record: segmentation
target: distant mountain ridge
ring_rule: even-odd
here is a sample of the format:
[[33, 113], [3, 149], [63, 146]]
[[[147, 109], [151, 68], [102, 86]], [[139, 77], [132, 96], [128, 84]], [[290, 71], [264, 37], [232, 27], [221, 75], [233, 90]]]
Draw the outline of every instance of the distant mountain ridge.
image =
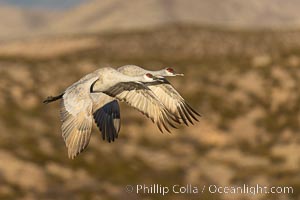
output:
[[83, 2], [84, 0], [43, 0], [0, 0], [0, 4], [5, 4], [19, 7], [32, 8], [36, 8], [55, 9], [65, 9], [73, 6]]
[[289, 0], [285, 1], [277, 0], [254, 0], [250, 1], [230, 0], [184, 0], [150, 0], [146, 1], [134, 0], [127, 1], [117, 0], [93, 0], [88, 3], [81, 5], [62, 14], [61, 18], [58, 22], [51, 25], [52, 29], [72, 31], [82, 31], [82, 29], [92, 31], [130, 29], [136, 28], [141, 29], [168, 23], [186, 23], [202, 25], [210, 25], [247, 28], [287, 28], [298, 27], [300, 24], [300, 1], [296, 0]]
[[0, 6], [0, 38], [12, 38], [17, 37], [22, 35], [26, 35], [30, 34], [35, 31], [42, 26], [43, 26], [49, 22], [48, 15], [50, 13], [43, 13], [39, 11], [35, 10], [27, 10], [16, 7], [9, 6], [5, 5], [1, 5], [3, 6]]
[[140, 29], [145, 29], [170, 23], [177, 23], [186, 24], [222, 26], [232, 28], [244, 28], [248, 29], [265, 28], [290, 29], [300, 27], [300, 1], [296, 0], [254, 0], [250, 1], [230, 0], [212, 0], [208, 1], [204, 0], [149, 0], [145, 1], [135, 0], [124, 1], [120, 0], [92, 0], [66, 10], [50, 12], [27, 9], [23, 9], [10, 6], [0, 6], [0, 38], [25, 35], [44, 34], [82, 33], [89, 32], [110, 31]]

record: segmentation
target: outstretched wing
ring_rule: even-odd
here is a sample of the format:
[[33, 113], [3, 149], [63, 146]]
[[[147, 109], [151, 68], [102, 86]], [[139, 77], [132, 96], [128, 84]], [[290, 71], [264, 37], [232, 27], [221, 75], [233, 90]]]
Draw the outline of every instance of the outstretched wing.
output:
[[113, 100], [97, 110], [93, 113], [94, 118], [95, 122], [101, 131], [103, 140], [107, 139], [108, 141], [109, 142], [114, 141], [118, 136], [118, 132], [119, 134], [121, 124], [120, 115], [120, 109], [117, 100]]
[[202, 116], [197, 112], [190, 106], [188, 104], [183, 98], [166, 79], [161, 79], [164, 81], [162, 82], [158, 82], [148, 83], [146, 84], [153, 92], [157, 97], [166, 107], [171, 113], [178, 117], [179, 117], [187, 126], [189, 121], [192, 125], [194, 120], [198, 121], [197, 116]]
[[64, 139], [66, 145], [68, 149], [68, 156], [73, 159], [75, 157], [86, 148], [90, 140], [92, 124], [93, 119], [92, 114], [92, 101], [88, 94], [89, 90], [85, 91], [87, 90], [82, 86], [78, 85], [71, 88], [66, 91], [61, 102], [61, 121], [63, 122], [62, 127], [62, 135]]
[[124, 101], [131, 106], [138, 110], [143, 114], [152, 120], [153, 123], [157, 124], [158, 128], [162, 133], [162, 125], [170, 133], [169, 126], [176, 128], [173, 122], [179, 123], [178, 119], [172, 115], [160, 101], [156, 97], [150, 89], [146, 86], [140, 83], [134, 82], [127, 82], [125, 83], [119, 83], [104, 92], [104, 93], [108, 95], [116, 98], [120, 100], [120, 101]]

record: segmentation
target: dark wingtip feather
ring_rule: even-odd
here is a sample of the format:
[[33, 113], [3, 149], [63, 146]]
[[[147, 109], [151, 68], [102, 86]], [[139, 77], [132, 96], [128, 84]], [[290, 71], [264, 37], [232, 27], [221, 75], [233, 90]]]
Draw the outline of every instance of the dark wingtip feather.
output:
[[168, 121], [167, 121], [169, 125], [173, 128], [177, 129], [179, 128], [175, 126], [172, 122]]
[[182, 120], [186, 126], [189, 126], [189, 124], [188, 124], [186, 119], [184, 115], [181, 107], [178, 108], [178, 109], [180, 116]]
[[[114, 142], [118, 137], [118, 133], [120, 130], [120, 116], [118, 104], [117, 102], [110, 102], [110, 103], [103, 107], [97, 110], [93, 113], [95, 123], [96, 123], [102, 135], [102, 140], [107, 140], [110, 144], [110, 142]], [[118, 127], [115, 127], [114, 120], [119, 120], [117, 123]], [[117, 108], [113, 108], [113, 106], [117, 106]]]
[[[169, 125], [173, 128], [178, 129], [170, 120], [168, 120], [168, 117], [167, 119], [167, 120], [166, 120]], [[167, 118], [168, 116], [175, 116], [171, 114], [172, 113], [167, 112]], [[178, 117], [175, 117], [179, 120], [177, 121], [180, 122]], [[176, 121], [175, 120], [175, 122], [176, 122]]]
[[[170, 132], [170, 131], [168, 127], [165, 123], [165, 121], [162, 122], [162, 123], [165, 129], [166, 131], [167, 129], [167, 132], [171, 133]], [[167, 119], [166, 118], [166, 120], [167, 120]]]
[[193, 121], [190, 116], [184, 105], [181, 105], [181, 108], [187, 120], [193, 125], [194, 125]]
[[181, 124], [180, 119], [177, 115], [174, 115], [170, 113], [170, 116], [172, 120], [179, 124]]
[[157, 126], [159, 129], [162, 134], [163, 132], [163, 130], [162, 130], [160, 122], [157, 122]]
[[103, 128], [99, 122], [103, 119], [102, 118], [100, 114], [98, 114], [102, 111], [101, 110], [97, 110], [97, 111], [93, 113], [94, 119], [95, 122], [101, 133], [103, 141], [104, 139], [105, 141], [105, 135], [103, 131]]
[[200, 117], [202, 117], [202, 115], [192, 108], [190, 105], [186, 104], [186, 105], [192, 112]]
[[199, 122], [199, 120], [190, 109], [187, 105], [186, 109], [187, 111], [190, 115], [195, 121]]

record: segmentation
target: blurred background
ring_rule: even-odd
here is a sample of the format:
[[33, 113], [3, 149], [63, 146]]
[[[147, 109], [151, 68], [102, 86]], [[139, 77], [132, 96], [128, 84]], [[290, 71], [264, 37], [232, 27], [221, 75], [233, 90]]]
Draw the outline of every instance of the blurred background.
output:
[[[99, 0], [84, 1], [80, 0], [0, 0], [0, 161], [0, 199], [200, 199], [300, 199], [300, 51], [300, 0], [254, 0], [250, 1], [230, 0], [149, 0], [145, 1]], [[86, 74], [102, 67], [118, 67], [127, 64], [134, 64], [153, 70], [169, 66], [186, 75], [168, 79], [192, 106], [203, 115], [199, 123], [189, 127], [182, 126], [171, 134], [161, 134], [154, 124], [139, 113], [121, 102], [122, 127], [118, 140], [112, 143], [103, 142], [95, 124], [89, 147], [74, 160], [69, 160], [61, 134], [58, 102], [46, 106], [41, 103], [46, 96], [58, 94]], [[213, 184], [224, 186], [252, 185], [293, 187], [293, 194], [211, 194], [207, 191], [202, 194], [169, 194], [163, 197], [158, 194], [129, 194], [124, 190], [127, 184], [159, 184], [170, 187], [175, 184], [199, 186]]]

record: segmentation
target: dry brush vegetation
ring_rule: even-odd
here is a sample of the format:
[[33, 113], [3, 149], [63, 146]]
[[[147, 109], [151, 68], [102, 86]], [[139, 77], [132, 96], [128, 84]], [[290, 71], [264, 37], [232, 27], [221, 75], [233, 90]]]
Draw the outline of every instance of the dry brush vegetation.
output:
[[[8, 51], [0, 46], [0, 132], [0, 158], [3, 164], [0, 165], [0, 198], [11, 199], [17, 198], [60, 199], [123, 199], [127, 197], [133, 199], [145, 198], [152, 199], [161, 199], [159, 195], [144, 195], [138, 196], [126, 193], [124, 189], [127, 184], [153, 184], [172, 185], [176, 183], [182, 185], [191, 184], [199, 186], [206, 184], [231, 185], [250, 184], [294, 186], [294, 194], [266, 195], [220, 195], [204, 193], [201, 199], [267, 199], [300, 198], [300, 138], [299, 134], [300, 114], [300, 32], [244, 31], [221, 30], [209, 27], [179, 26], [159, 27], [152, 31], [80, 35], [44, 38], [33, 42], [29, 40], [5, 44]], [[113, 144], [102, 141], [98, 129], [94, 126], [90, 145], [76, 160], [68, 160], [66, 150], [61, 136], [59, 116], [59, 103], [43, 106], [42, 101], [47, 95], [55, 95], [84, 75], [100, 67], [111, 66], [119, 66], [132, 63], [151, 69], [157, 69], [167, 66], [172, 66], [178, 71], [186, 74], [182, 77], [169, 79], [193, 107], [203, 114], [200, 123], [187, 127], [182, 126], [171, 134], [161, 134], [149, 120], [122, 103], [122, 128], [119, 138]], [[188, 194], [180, 195], [168, 194], [165, 199], [199, 199], [198, 195]]]

